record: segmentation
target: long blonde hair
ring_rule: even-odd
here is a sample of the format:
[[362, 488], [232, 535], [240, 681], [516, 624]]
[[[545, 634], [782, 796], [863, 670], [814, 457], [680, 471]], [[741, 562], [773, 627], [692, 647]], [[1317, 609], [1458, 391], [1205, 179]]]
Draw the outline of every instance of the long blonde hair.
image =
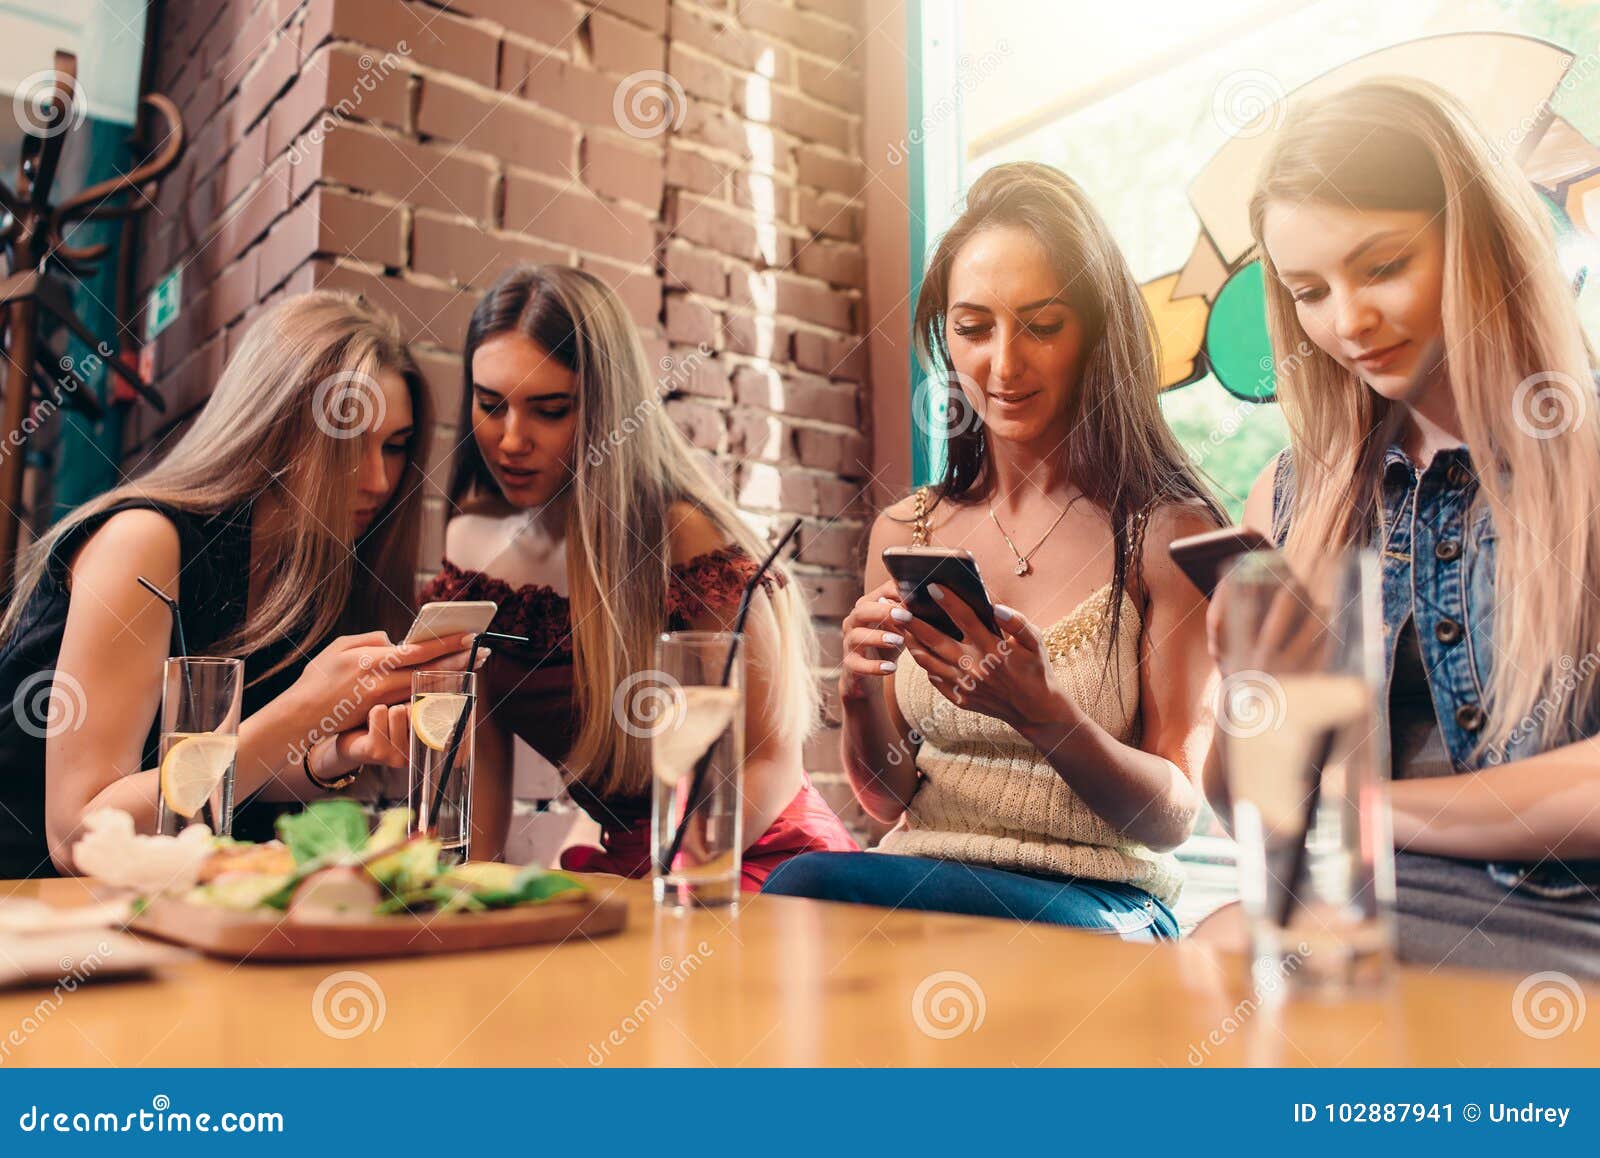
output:
[[[130, 498], [148, 499], [193, 514], [221, 514], [268, 493], [281, 498], [286, 530], [265, 540], [249, 565], [273, 578], [240, 627], [212, 648], [218, 654], [247, 655], [296, 633], [308, 641], [318, 641], [332, 631], [386, 629], [397, 639], [410, 618], [416, 583], [422, 468], [418, 457], [428, 445], [433, 422], [428, 393], [394, 319], [351, 294], [318, 291], [287, 298], [263, 312], [250, 326], [204, 407], [161, 460], [140, 475], [79, 507], [25, 552], [0, 635], [9, 638], [55, 547], [77, 525]], [[375, 377], [385, 370], [399, 374], [407, 384], [413, 410], [412, 448], [394, 496], [355, 547], [351, 489], [362, 451], [360, 433], [383, 403]], [[209, 593], [180, 591], [180, 602], [206, 598]], [[293, 661], [288, 655], [262, 678]]]
[[[578, 418], [565, 528], [578, 731], [566, 762], [576, 778], [601, 795], [642, 793], [650, 784], [649, 743], [617, 725], [612, 696], [629, 676], [653, 668], [656, 638], [664, 627], [671, 557], [669, 512], [674, 503], [688, 503], [709, 517], [725, 540], [759, 560], [769, 549], [697, 462], [694, 451], [663, 408], [664, 390], [652, 377], [641, 341], [621, 301], [603, 282], [583, 271], [556, 264], [511, 269], [490, 288], [474, 310], [464, 347], [466, 386], [460, 429], [463, 433], [450, 491], [457, 508], [502, 499], [481, 457], [472, 430], [472, 359], [479, 346], [493, 336], [515, 332], [530, 338], [576, 376]], [[818, 718], [818, 693], [813, 671], [819, 651], [804, 597], [781, 563], [773, 563], [789, 580], [752, 605], [751, 622], [772, 616], [776, 649], [764, 717], [782, 741], [800, 741]]]
[[[1600, 531], [1590, 513], [1600, 507], [1600, 410], [1594, 403], [1594, 355], [1580, 324], [1570, 283], [1559, 267], [1549, 219], [1524, 176], [1500, 159], [1466, 110], [1449, 94], [1420, 80], [1369, 81], [1289, 112], [1266, 163], [1251, 205], [1251, 226], [1264, 268], [1268, 321], [1277, 368], [1277, 390], [1291, 434], [1295, 488], [1286, 549], [1296, 565], [1308, 565], [1331, 546], [1365, 543], [1374, 527], [1373, 486], [1384, 451], [1380, 432], [1392, 406], [1309, 340], [1261, 238], [1268, 203], [1318, 200], [1367, 209], [1430, 211], [1440, 219], [1445, 237], [1442, 306], [1444, 369], [1465, 440], [1498, 535], [1495, 584], [1494, 657], [1481, 750], [1497, 750], [1517, 733], [1537, 734], [1541, 750], [1593, 731], [1600, 718], [1594, 663], [1579, 663], [1600, 639]], [[1564, 406], [1563, 430], [1534, 437], [1538, 406]]]

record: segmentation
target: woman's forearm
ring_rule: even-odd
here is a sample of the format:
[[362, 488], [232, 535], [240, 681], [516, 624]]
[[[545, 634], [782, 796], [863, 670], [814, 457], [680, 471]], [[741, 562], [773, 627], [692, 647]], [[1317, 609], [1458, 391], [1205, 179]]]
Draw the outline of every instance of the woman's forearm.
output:
[[743, 767], [742, 806], [742, 845], [746, 849], [761, 838], [794, 799], [803, 782], [803, 773], [798, 750], [771, 757], [754, 756], [746, 760]]
[[1600, 738], [1586, 740], [1495, 768], [1452, 776], [1396, 781], [1390, 786], [1396, 847], [1401, 850], [1478, 860], [1537, 860], [1550, 856], [1566, 859], [1600, 859]]
[[1021, 734], [1034, 745], [1074, 792], [1112, 827], [1154, 850], [1165, 851], [1180, 845], [1191, 834], [1199, 805], [1199, 796], [1189, 778], [1171, 759], [1119, 742], [1064, 697], [1058, 719], [1028, 726]]
[[867, 813], [880, 822], [894, 822], [904, 813], [917, 787], [915, 752], [895, 726], [881, 697], [875, 690], [863, 695], [842, 698], [841, 748], [844, 767], [853, 791]]

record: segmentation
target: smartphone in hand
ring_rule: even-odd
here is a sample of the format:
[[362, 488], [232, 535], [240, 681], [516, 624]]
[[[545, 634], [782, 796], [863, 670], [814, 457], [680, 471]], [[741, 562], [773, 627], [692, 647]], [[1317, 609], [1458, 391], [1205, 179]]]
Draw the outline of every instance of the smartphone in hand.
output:
[[429, 602], [422, 607], [404, 639], [405, 643], [427, 642], [465, 634], [476, 634], [489, 628], [498, 609], [495, 601], [445, 601]]
[[882, 556], [886, 567], [897, 583], [901, 599], [915, 616], [959, 642], [964, 637], [956, 625], [927, 591], [928, 584], [935, 583], [966, 603], [989, 631], [999, 634], [991, 602], [972, 553], [960, 548], [914, 547], [890, 547], [884, 549]]
[[1211, 597], [1230, 563], [1240, 555], [1253, 551], [1273, 549], [1273, 544], [1255, 529], [1236, 526], [1172, 540], [1167, 547], [1174, 562], [1207, 598]]

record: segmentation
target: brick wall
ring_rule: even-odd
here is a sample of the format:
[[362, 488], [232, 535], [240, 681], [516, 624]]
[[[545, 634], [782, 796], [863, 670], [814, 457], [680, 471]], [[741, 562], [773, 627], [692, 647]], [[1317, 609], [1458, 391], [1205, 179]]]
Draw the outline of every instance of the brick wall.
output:
[[[181, 315], [155, 342], [154, 363], [170, 416], [140, 410], [129, 425], [126, 453], [134, 465], [201, 404], [251, 316], [279, 296], [323, 285], [360, 291], [398, 315], [449, 423], [458, 412], [460, 343], [477, 293], [513, 262], [557, 261], [587, 268], [618, 289], [675, 391], [667, 408], [759, 526], [805, 518], [794, 563], [811, 597], [828, 667], [839, 660], [838, 624], [858, 593], [870, 457], [861, 204], [862, 26], [859, 0], [605, 0], [455, 0], [446, 7], [392, 0], [172, 0], [157, 6], [155, 85], [179, 102], [193, 141], [142, 230], [139, 294], [175, 265], [184, 265]], [[806, 763], [842, 814], [861, 820], [839, 773], [836, 733], [829, 727], [810, 743]], [[444, 511], [437, 493], [429, 500], [426, 568], [438, 561]], [[459, 435], [447, 427], [436, 450], [436, 462]]]

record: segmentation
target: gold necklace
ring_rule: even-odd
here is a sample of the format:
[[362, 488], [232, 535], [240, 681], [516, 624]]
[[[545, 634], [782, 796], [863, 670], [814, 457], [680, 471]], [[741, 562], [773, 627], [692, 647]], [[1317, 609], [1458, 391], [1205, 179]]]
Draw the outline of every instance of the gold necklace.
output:
[[1017, 560], [1015, 574], [1022, 578], [1029, 575], [1033, 570], [1029, 561], [1060, 523], [1076, 502], [1084, 496], [1080, 494], [1068, 503], [1037, 543], [1025, 554], [1019, 551], [1000, 523], [991, 502], [988, 508], [988, 512], [997, 529]]

